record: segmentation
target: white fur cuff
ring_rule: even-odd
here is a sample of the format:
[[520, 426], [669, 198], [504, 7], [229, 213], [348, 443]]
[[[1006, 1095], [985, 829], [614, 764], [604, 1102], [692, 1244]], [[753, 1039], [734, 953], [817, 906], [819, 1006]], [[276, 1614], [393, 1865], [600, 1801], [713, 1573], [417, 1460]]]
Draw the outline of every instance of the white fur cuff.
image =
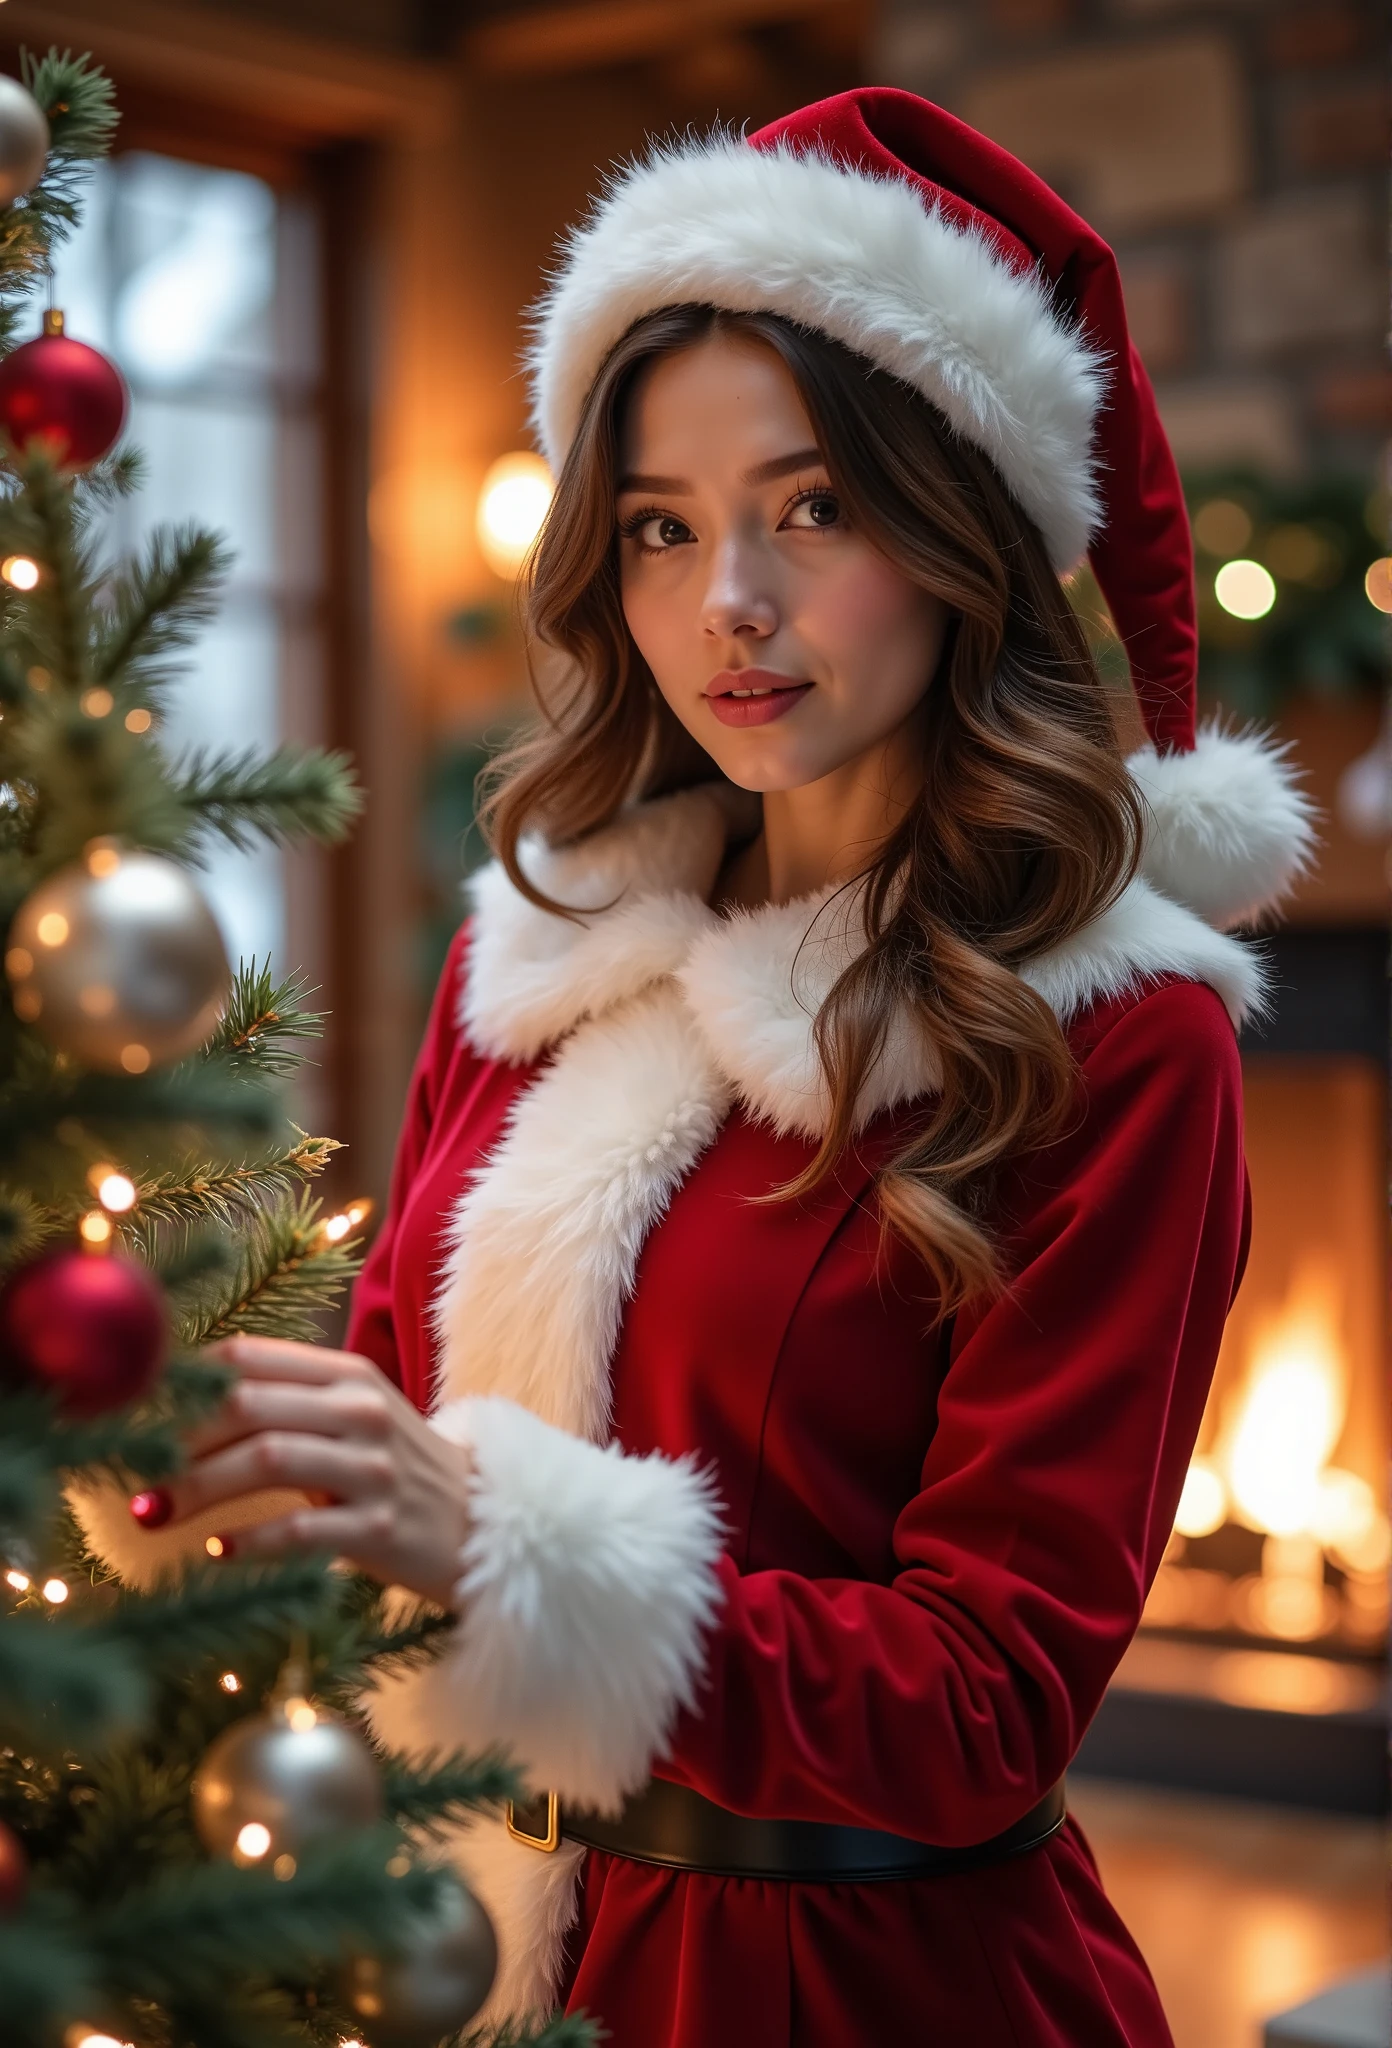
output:
[[679, 1709], [691, 1703], [701, 1668], [703, 1636], [717, 1605], [722, 1516], [708, 1475], [659, 1455], [629, 1456], [570, 1435], [506, 1399], [476, 1397], [452, 1403], [434, 1418], [434, 1428], [472, 1452], [472, 1523], [457, 1591], [461, 1619], [455, 1644], [440, 1662], [380, 1690], [368, 1704], [383, 1739], [411, 1750], [504, 1745], [535, 1786], [611, 1811], [646, 1778]]

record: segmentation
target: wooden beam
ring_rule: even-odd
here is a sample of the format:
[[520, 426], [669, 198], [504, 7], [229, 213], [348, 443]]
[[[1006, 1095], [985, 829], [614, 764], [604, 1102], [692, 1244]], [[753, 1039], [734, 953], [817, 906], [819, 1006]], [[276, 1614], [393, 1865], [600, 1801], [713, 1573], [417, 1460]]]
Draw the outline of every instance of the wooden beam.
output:
[[597, 68], [668, 55], [716, 35], [812, 18], [830, 11], [829, 0], [667, 0], [667, 4], [654, 4], [654, 0], [578, 0], [578, 4], [540, 6], [484, 23], [466, 33], [459, 46], [467, 64], [476, 71], [494, 75], [542, 74]]
[[5, 39], [41, 51], [52, 44], [92, 53], [119, 82], [244, 111], [252, 109], [311, 145], [343, 140], [442, 134], [448, 125], [454, 92], [447, 71], [389, 53], [371, 52], [197, 7], [168, 4], [168, 0], [8, 0], [0, 14]]

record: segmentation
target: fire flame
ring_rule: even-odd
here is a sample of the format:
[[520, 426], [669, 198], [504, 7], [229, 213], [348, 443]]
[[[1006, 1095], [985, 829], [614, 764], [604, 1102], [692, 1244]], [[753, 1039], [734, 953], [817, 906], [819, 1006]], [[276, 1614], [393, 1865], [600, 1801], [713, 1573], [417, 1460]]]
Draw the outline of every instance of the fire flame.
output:
[[1330, 1462], [1344, 1428], [1348, 1405], [1348, 1370], [1339, 1336], [1343, 1294], [1334, 1261], [1312, 1257], [1295, 1270], [1284, 1304], [1256, 1324], [1242, 1389], [1228, 1407], [1211, 1454], [1192, 1460], [1176, 1517], [1175, 1530], [1184, 1537], [1207, 1536], [1230, 1519], [1265, 1536], [1256, 1617], [1273, 1635], [1306, 1640], [1326, 1627], [1325, 1556], [1347, 1574], [1366, 1581], [1384, 1575], [1392, 1555], [1392, 1533], [1384, 1506], [1363, 1477]]

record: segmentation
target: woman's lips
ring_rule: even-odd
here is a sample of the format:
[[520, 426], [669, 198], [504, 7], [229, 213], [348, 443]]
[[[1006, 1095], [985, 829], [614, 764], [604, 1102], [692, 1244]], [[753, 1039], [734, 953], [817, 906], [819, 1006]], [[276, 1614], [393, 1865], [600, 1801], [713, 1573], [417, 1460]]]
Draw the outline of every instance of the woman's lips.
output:
[[714, 716], [723, 724], [734, 727], [761, 725], [785, 715], [815, 686], [811, 682], [799, 681], [769, 671], [750, 669], [738, 672], [724, 672], [713, 679], [704, 692]]

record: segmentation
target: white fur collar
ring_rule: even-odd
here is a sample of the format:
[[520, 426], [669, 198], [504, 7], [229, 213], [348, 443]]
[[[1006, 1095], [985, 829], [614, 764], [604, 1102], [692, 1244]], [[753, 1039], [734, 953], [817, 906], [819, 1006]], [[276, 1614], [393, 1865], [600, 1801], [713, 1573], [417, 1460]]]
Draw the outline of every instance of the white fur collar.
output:
[[[705, 1052], [728, 1088], [752, 1113], [785, 1130], [816, 1136], [825, 1128], [825, 1101], [811, 1026], [821, 1003], [862, 942], [853, 892], [836, 892], [721, 918], [704, 901], [718, 871], [731, 821], [731, 793], [711, 784], [635, 807], [614, 825], [573, 848], [557, 851], [533, 841], [523, 851], [527, 876], [581, 915], [563, 919], [526, 901], [494, 863], [473, 880], [474, 936], [459, 1020], [481, 1053], [511, 1061], [532, 1060], [585, 1019], [598, 1017], [657, 985], [675, 982]], [[1025, 963], [1021, 974], [1066, 1024], [1090, 1004], [1169, 974], [1203, 982], [1216, 989], [1236, 1025], [1262, 1002], [1262, 966], [1253, 952], [1138, 877], [1106, 912], [1063, 944]], [[897, 1018], [860, 1104], [860, 1120], [931, 1090], [939, 1078], [934, 1050], [916, 1019], [906, 1012]]]

